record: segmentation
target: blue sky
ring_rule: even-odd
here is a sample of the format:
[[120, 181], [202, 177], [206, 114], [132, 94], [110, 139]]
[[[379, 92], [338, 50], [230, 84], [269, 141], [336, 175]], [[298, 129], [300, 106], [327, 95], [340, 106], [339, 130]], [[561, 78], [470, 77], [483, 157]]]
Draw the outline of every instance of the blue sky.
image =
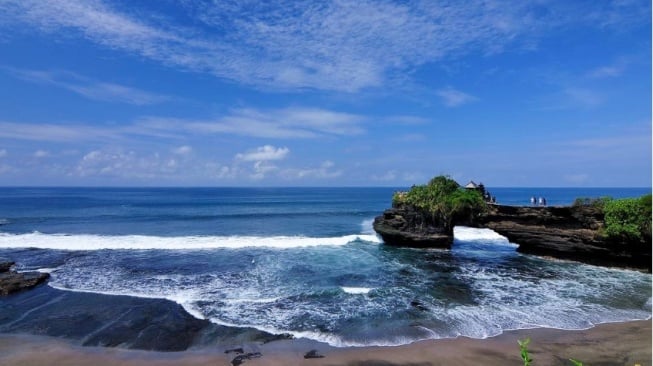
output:
[[408, 186], [445, 173], [462, 183], [472, 179], [493, 186], [651, 186], [651, 4], [649, 0], [593, 1], [544, 0], [530, 1], [251, 1], [206, 1], [0, 0], [0, 185], [259, 186]]

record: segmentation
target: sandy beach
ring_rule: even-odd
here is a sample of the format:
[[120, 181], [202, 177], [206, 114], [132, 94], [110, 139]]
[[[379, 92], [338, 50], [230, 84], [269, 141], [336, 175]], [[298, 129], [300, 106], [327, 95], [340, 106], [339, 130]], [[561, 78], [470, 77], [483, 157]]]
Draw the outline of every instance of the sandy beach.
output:
[[[530, 347], [533, 365], [570, 365], [569, 358], [581, 360], [586, 365], [651, 365], [651, 320], [622, 323], [603, 324], [587, 330], [573, 331], [541, 329], [510, 331], [498, 336], [482, 340], [465, 338], [424, 341], [402, 346], [390, 347], [336, 348], [304, 340], [277, 341], [262, 345], [248, 344], [242, 346], [245, 354], [259, 352], [261, 356], [243, 360], [243, 365], [285, 365], [378, 366], [479, 365], [521, 365], [517, 340], [531, 337]], [[224, 347], [193, 349], [182, 352], [156, 352], [129, 350], [120, 348], [80, 347], [60, 339], [25, 335], [3, 334], [0, 338], [0, 365], [93, 365], [98, 366], [121, 365], [230, 365], [238, 355], [234, 352], [226, 354]], [[304, 353], [316, 348], [324, 358], [304, 359]]]

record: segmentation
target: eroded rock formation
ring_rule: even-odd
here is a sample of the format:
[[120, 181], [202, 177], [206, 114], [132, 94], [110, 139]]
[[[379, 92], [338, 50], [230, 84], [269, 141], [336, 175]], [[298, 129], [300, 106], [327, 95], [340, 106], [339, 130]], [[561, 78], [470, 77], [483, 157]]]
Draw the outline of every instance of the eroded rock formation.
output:
[[[542, 207], [523, 207], [496, 205], [488, 205], [488, 211], [470, 221], [456, 222], [456, 224], [491, 229], [507, 238], [511, 242], [519, 245], [518, 252], [579, 261], [592, 264], [651, 270], [651, 243], [610, 241], [601, 234], [600, 230], [604, 225], [603, 214], [600, 209], [590, 206]], [[434, 222], [428, 222], [428, 215], [407, 206], [390, 208], [375, 219], [374, 228], [386, 244], [401, 246], [442, 248], [449, 249], [453, 240], [453, 235], [446, 232]]]
[[385, 243], [392, 245], [423, 248], [450, 248], [453, 241], [453, 235], [445, 230], [443, 226], [433, 220], [430, 216], [409, 207], [405, 206], [403, 207], [394, 207], [385, 211], [382, 215], [375, 218], [373, 226], [375, 231], [382, 237]]

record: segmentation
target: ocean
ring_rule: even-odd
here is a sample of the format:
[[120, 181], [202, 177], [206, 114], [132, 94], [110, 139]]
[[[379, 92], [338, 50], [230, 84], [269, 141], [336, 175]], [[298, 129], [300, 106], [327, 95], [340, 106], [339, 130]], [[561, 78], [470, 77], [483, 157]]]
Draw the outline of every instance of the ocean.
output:
[[[253, 328], [277, 334], [286, 333], [339, 346], [396, 345], [427, 339], [459, 337], [487, 338], [507, 330], [542, 327], [565, 329], [584, 329], [600, 323], [651, 318], [651, 274], [541, 258], [517, 253], [515, 244], [489, 230], [457, 227], [452, 250], [420, 250], [385, 246], [372, 230], [372, 219], [390, 206], [393, 192], [400, 188], [0, 188], [0, 256], [15, 259], [19, 270], [39, 270], [52, 274], [48, 286], [67, 291], [168, 299], [181, 305], [189, 314], [224, 326]], [[527, 205], [531, 196], [544, 196], [550, 205], [571, 204], [576, 197], [634, 197], [651, 192], [650, 188], [488, 188], [500, 204]]]

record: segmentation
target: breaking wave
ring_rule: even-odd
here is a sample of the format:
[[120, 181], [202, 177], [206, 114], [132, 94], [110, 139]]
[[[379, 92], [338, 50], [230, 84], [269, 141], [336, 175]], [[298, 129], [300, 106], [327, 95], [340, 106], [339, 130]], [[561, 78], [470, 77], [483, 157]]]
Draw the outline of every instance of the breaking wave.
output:
[[45, 234], [36, 232], [28, 234], [0, 234], [0, 248], [33, 248], [57, 250], [103, 250], [107, 249], [122, 250], [199, 250], [224, 248], [233, 249], [253, 247], [260, 247], [282, 249], [324, 246], [342, 246], [353, 242], [360, 241], [376, 243], [380, 242], [376, 235], [366, 234], [356, 234], [332, 237], [274, 236], [267, 237], [251, 236], [194, 236], [168, 237], [137, 235], [109, 236], [82, 234], [69, 235], [65, 234]]

